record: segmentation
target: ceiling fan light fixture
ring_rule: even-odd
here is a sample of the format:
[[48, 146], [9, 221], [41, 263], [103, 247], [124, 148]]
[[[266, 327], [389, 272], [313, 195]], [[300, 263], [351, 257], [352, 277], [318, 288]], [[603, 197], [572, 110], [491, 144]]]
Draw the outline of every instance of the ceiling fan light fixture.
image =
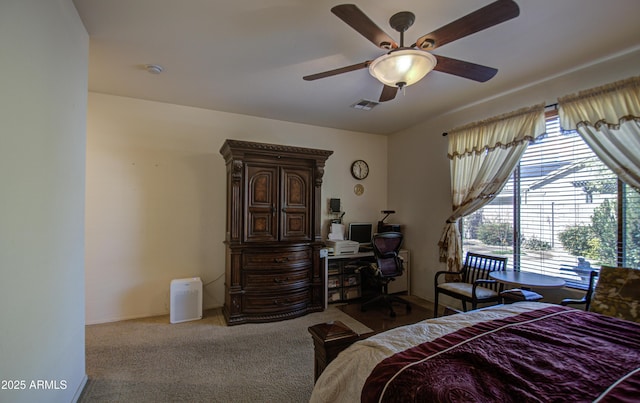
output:
[[436, 58], [429, 52], [411, 48], [394, 50], [374, 60], [369, 66], [369, 70], [370, 74], [384, 84], [389, 86], [400, 87], [400, 88], [411, 85], [419, 81], [435, 67], [437, 62]]

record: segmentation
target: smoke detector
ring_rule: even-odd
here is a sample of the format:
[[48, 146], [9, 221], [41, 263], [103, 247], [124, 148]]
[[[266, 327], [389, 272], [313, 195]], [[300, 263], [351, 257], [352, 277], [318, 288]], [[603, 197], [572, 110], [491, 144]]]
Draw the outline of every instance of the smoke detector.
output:
[[160, 74], [163, 70], [162, 66], [154, 64], [148, 64], [144, 66], [147, 71], [148, 72], [152, 74]]

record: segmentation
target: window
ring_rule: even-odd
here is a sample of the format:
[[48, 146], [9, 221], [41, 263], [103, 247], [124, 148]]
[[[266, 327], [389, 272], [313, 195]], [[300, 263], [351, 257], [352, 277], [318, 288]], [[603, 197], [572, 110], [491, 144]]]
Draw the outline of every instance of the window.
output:
[[590, 271], [604, 265], [640, 267], [640, 194], [617, 179], [616, 175], [603, 164], [576, 132], [563, 133], [560, 129], [556, 113], [546, 121], [546, 135], [529, 145], [507, 184], [491, 203], [462, 220], [463, 250], [496, 255], [509, 255], [509, 269], [535, 272], [564, 278], [568, 284], [583, 286], [587, 284]]

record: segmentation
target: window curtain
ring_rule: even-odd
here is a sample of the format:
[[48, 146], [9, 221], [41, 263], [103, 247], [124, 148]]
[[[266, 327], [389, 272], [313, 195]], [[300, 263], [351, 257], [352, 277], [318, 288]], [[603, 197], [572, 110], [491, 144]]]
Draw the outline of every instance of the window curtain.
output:
[[453, 213], [447, 220], [439, 243], [440, 253], [440, 261], [447, 263], [447, 271], [458, 271], [462, 264], [462, 248], [458, 220], [489, 203], [502, 189], [519, 161], [529, 142], [534, 140], [545, 132], [544, 103], [483, 121], [474, 123], [452, 130], [449, 134], [448, 156], [450, 163]]
[[584, 140], [607, 167], [617, 174], [622, 181], [640, 191], [640, 77], [635, 77], [563, 97], [559, 99], [559, 115], [561, 127], [566, 130], [577, 130]]

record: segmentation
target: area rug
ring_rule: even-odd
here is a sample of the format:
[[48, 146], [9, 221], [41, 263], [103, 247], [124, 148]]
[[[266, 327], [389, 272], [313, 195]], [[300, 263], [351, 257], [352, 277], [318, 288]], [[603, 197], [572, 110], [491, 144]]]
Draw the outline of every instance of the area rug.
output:
[[406, 298], [411, 304], [411, 311], [407, 312], [404, 306], [400, 305], [394, 306], [396, 317], [390, 317], [388, 309], [373, 306], [362, 312], [360, 303], [352, 303], [339, 305], [337, 308], [364, 325], [372, 329], [376, 332], [380, 332], [404, 325], [416, 323], [433, 317], [433, 309], [416, 302], [416, 299], [412, 299], [408, 297]]
[[226, 326], [220, 310], [209, 311], [202, 320], [170, 325], [168, 316], [86, 326], [86, 369], [89, 379], [79, 402], [307, 402], [313, 387], [313, 342], [307, 328], [318, 323], [340, 321], [360, 333], [372, 332], [369, 328], [335, 307], [330, 306], [327, 310], [294, 319], [273, 323]]

